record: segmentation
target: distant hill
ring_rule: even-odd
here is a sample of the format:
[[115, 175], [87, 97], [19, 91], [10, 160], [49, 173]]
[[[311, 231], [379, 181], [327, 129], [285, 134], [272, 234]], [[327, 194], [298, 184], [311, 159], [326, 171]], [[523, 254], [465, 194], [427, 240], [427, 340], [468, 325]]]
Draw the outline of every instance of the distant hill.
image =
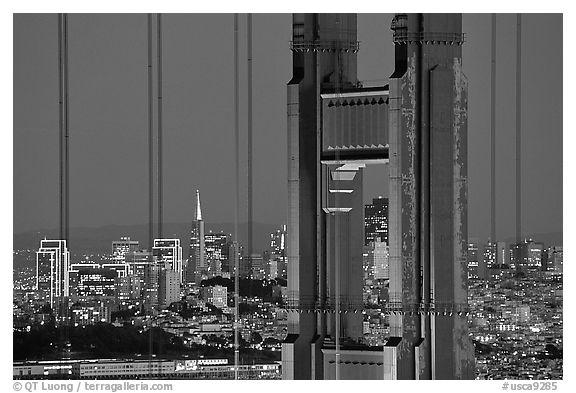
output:
[[[544, 243], [545, 247], [554, 246], [563, 246], [563, 232], [550, 232], [548, 233], [541, 233], [531, 234], [530, 237], [533, 241]], [[515, 237], [505, 238], [504, 241], [508, 244], [515, 243], [516, 241]]]
[[[123, 236], [128, 236], [133, 240], [138, 240], [142, 248], [147, 248], [148, 224], [138, 224], [136, 225], [111, 225], [93, 228], [70, 228], [70, 245], [72, 253], [110, 253], [112, 240], [118, 240]], [[58, 229], [47, 229], [49, 230], [29, 231], [13, 235], [13, 250], [37, 250], [42, 238], [58, 238]], [[280, 225], [260, 223], [253, 223], [253, 251], [259, 253], [269, 248], [270, 234], [280, 228]], [[190, 223], [166, 223], [164, 227], [164, 237], [181, 239], [184, 257], [187, 258], [189, 243]], [[215, 232], [222, 231], [231, 235], [234, 229], [234, 223], [220, 223], [215, 224], [205, 223], [205, 229], [207, 233], [211, 230]], [[247, 242], [247, 223], [239, 224], [239, 242], [246, 246]], [[30, 258], [20, 258], [14, 257], [14, 267], [30, 264]]]
[[[70, 241], [72, 253], [82, 252], [87, 253], [109, 253], [111, 248], [111, 242], [123, 236], [128, 236], [132, 239], [140, 241], [141, 247], [145, 249], [148, 230], [146, 223], [136, 225], [111, 225], [94, 228], [70, 228], [71, 237]], [[40, 240], [44, 238], [56, 238], [58, 234], [58, 229], [30, 231], [13, 235], [13, 244], [14, 250], [26, 250], [37, 251]], [[278, 229], [280, 225], [260, 223], [253, 223], [253, 244], [254, 252], [259, 253], [269, 248], [269, 242], [270, 234]], [[188, 256], [190, 223], [169, 223], [164, 225], [164, 231], [165, 237], [181, 238], [184, 257]], [[531, 235], [533, 240], [544, 243], [546, 247], [554, 245], [563, 245], [563, 239], [562, 232], [552, 232], [548, 233], [540, 233]], [[35, 258], [33, 254], [14, 256], [14, 267], [33, 266]], [[234, 225], [230, 223], [210, 224], [206, 223], [205, 227], [206, 231], [223, 231], [229, 234], [233, 232]], [[239, 224], [239, 239], [242, 244], [247, 245], [247, 223]], [[509, 244], [515, 242], [514, 238], [503, 239]]]

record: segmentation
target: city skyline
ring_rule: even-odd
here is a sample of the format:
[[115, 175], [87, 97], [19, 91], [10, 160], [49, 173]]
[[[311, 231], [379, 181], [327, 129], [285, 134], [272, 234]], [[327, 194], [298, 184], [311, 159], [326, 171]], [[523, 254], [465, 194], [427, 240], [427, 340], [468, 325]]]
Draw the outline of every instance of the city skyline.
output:
[[[83, 74], [92, 66], [84, 62], [100, 64], [108, 72], [125, 72], [144, 63], [144, 17], [140, 15], [73, 15], [70, 20], [71, 38], [71, 159], [74, 163], [71, 175], [71, 227], [145, 223], [145, 198], [136, 198], [129, 205], [121, 202], [129, 195], [144, 195], [145, 190], [137, 191], [146, 175], [138, 170], [137, 159], [126, 163], [127, 152], [144, 148], [145, 132], [134, 129], [144, 118], [136, 96], [123, 92], [127, 107], [120, 113], [101, 99], [113, 82], [103, 73]], [[212, 131], [198, 134], [186, 123], [202, 121], [198, 113], [183, 115], [185, 108], [200, 108], [216, 99], [214, 94], [200, 97], [194, 94], [196, 84], [203, 83], [187, 72], [183, 90], [174, 83], [184, 70], [203, 69], [208, 80], [220, 91], [230, 90], [228, 51], [218, 52], [216, 47], [232, 45], [226, 34], [214, 38], [218, 44], [207, 49], [206, 57], [213, 56], [225, 66], [219, 73], [206, 70], [205, 63], [189, 64], [191, 52], [178, 50], [179, 35], [194, 36], [193, 30], [207, 23], [227, 25], [227, 15], [209, 15], [195, 27], [185, 23], [195, 15], [166, 15], [165, 58], [167, 75], [165, 93], [166, 129], [165, 222], [187, 222], [190, 207], [182, 203], [190, 200], [196, 188], [203, 189], [206, 196], [205, 208], [212, 211], [213, 222], [231, 221], [232, 207], [222, 202], [230, 193], [231, 173], [220, 172], [232, 153], [232, 146], [221, 142], [226, 135], [231, 136], [231, 117], [203, 120], [200, 127]], [[15, 66], [14, 169], [14, 232], [57, 228], [57, 191], [51, 178], [56, 179], [57, 164], [55, 160], [57, 123], [48, 102], [55, 89], [51, 81], [56, 77], [55, 39], [51, 41], [49, 32], [57, 33], [49, 16], [15, 15], [15, 44]], [[539, 94], [529, 94], [542, 89], [540, 74], [546, 74], [547, 88], [561, 88], [561, 56], [551, 56], [555, 43], [560, 42], [561, 15], [526, 15], [524, 25], [524, 86], [525, 90], [523, 162], [524, 176], [536, 177], [539, 181], [524, 181], [524, 233], [562, 232], [561, 143], [562, 138], [560, 104], [552, 100], [538, 101], [539, 111], [530, 110]], [[261, 115], [255, 118], [254, 180], [254, 221], [268, 223], [285, 222], [285, 211], [267, 201], [285, 202], [284, 163], [267, 145], [284, 144], [283, 131], [283, 81], [288, 73], [289, 16], [276, 14], [269, 17], [255, 15], [253, 28], [271, 33], [254, 35], [255, 103]], [[486, 238], [489, 231], [488, 215], [489, 175], [485, 162], [489, 136], [483, 120], [489, 113], [487, 87], [477, 82], [489, 74], [485, 65], [489, 52], [489, 15], [464, 14], [463, 23], [467, 41], [463, 48], [465, 59], [463, 67], [471, 81], [470, 96], [470, 150], [470, 236]], [[391, 73], [391, 48], [388, 15], [359, 14], [359, 80], [386, 79]], [[506, 153], [513, 144], [514, 121], [500, 109], [497, 115], [497, 196], [498, 238], [514, 236], [513, 193], [506, 179], [513, 166], [513, 157]], [[511, 109], [513, 60], [505, 49], [514, 45], [514, 22], [510, 15], [498, 15], [499, 38], [497, 52], [499, 61], [497, 93], [498, 107]], [[191, 143], [194, 154], [189, 156], [178, 150], [186, 138], [199, 136], [208, 145], [219, 146], [221, 154], [217, 162], [210, 163], [202, 143]], [[194, 181], [181, 183], [182, 192], [174, 193], [174, 182], [181, 178], [180, 170], [188, 167], [214, 170], [216, 182], [193, 172]], [[96, 35], [116, 34], [120, 45], [134, 46], [130, 53], [119, 53], [117, 46], [104, 47]], [[104, 163], [86, 149], [87, 144], [108, 148], [111, 158]], [[46, 191], [40, 201], [26, 190], [34, 178]], [[133, 74], [125, 80], [136, 94], [146, 81]], [[378, 188], [364, 193], [367, 199], [385, 194], [387, 190]], [[33, 85], [23, 79], [33, 68], [39, 80]], [[37, 121], [25, 116], [19, 108], [38, 111]], [[42, 50], [18, 51], [31, 46], [34, 41], [42, 42]], [[93, 40], [92, 53], [85, 52], [80, 44]], [[263, 100], [263, 85], [270, 86], [265, 92], [275, 99]], [[83, 109], [77, 108], [73, 97], [82, 97]], [[80, 118], [81, 113], [95, 125], [91, 129]], [[263, 48], [275, 54], [264, 62]], [[549, 120], [550, 126], [539, 127], [542, 116]], [[24, 33], [21, 29], [33, 21], [35, 27]], [[108, 186], [116, 189], [109, 195], [101, 195]], [[551, 28], [535, 31], [542, 22]], [[110, 176], [99, 176], [101, 169], [110, 172]], [[532, 119], [533, 113], [549, 113]], [[30, 205], [39, 207], [40, 211], [25, 208]], [[232, 100], [230, 94], [218, 98]], [[542, 186], [550, 192], [537, 192]], [[40, 145], [54, 148], [39, 150]], [[23, 151], [35, 151], [32, 156]], [[271, 61], [279, 62], [270, 68]]]

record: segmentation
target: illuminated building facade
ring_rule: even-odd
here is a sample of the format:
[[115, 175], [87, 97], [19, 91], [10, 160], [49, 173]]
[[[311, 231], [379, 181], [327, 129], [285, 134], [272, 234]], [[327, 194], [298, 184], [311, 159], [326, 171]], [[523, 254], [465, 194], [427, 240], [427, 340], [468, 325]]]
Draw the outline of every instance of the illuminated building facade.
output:
[[162, 269], [171, 270], [175, 271], [178, 275], [180, 282], [182, 282], [183, 265], [182, 264], [182, 248], [180, 244], [180, 239], [154, 239], [154, 245], [152, 251], [155, 262], [160, 265]]
[[215, 306], [221, 309], [227, 309], [227, 287], [223, 286], [217, 285], [215, 286], [206, 287], [202, 288], [202, 297], [206, 302]]
[[376, 237], [376, 240], [372, 243], [373, 253], [373, 275], [374, 279], [379, 280], [389, 280], [389, 248], [388, 244]]
[[171, 303], [176, 302], [180, 300], [180, 276], [177, 271], [170, 269], [163, 269], [161, 268], [158, 273], [158, 302], [161, 307], [165, 308], [169, 307]]
[[468, 279], [476, 279], [480, 278], [480, 274], [479, 269], [480, 269], [479, 260], [479, 255], [478, 242], [472, 240], [468, 242], [467, 254], [468, 274]]
[[77, 276], [75, 289], [76, 295], [80, 298], [115, 297], [116, 290], [115, 281], [116, 283], [117, 274], [113, 269], [97, 267], [87, 267], [76, 265], [75, 273]]
[[498, 264], [498, 260], [497, 243], [492, 242], [488, 241], [484, 248], [483, 254], [483, 258], [485, 266], [489, 269], [495, 269]]
[[113, 241], [111, 249], [113, 261], [117, 263], [125, 263], [125, 254], [131, 252], [135, 252], [139, 250], [139, 242], [135, 240], [131, 240], [130, 237], [121, 237], [121, 240]]
[[372, 203], [365, 205], [364, 221], [365, 243], [366, 246], [371, 242], [375, 242], [378, 237], [381, 241], [388, 244], [388, 198], [378, 197], [380, 198], [374, 198]]
[[210, 277], [221, 276], [225, 266], [227, 266], [229, 242], [229, 236], [223, 232], [217, 233], [210, 232], [204, 235], [205, 243], [205, 257], [208, 267], [207, 275]]
[[275, 256], [285, 258], [286, 254], [286, 240], [287, 232], [286, 225], [282, 225], [282, 228], [270, 234], [270, 241], [271, 259]]
[[511, 267], [519, 271], [524, 271], [528, 269], [535, 270], [542, 270], [542, 258], [544, 251], [544, 246], [542, 243], [536, 242], [531, 239], [525, 239], [524, 241], [510, 245], [510, 261]]
[[496, 263], [499, 265], [510, 265], [511, 263], [509, 250], [508, 249], [505, 242], [501, 241], [500, 241], [496, 243], [496, 248], [497, 252]]
[[546, 270], [558, 273], [563, 273], [563, 246], [554, 246], [550, 247], [546, 250], [547, 258]]
[[39, 292], [39, 296], [47, 301], [53, 309], [61, 298], [69, 296], [69, 278], [70, 254], [66, 245], [66, 240], [49, 240], [45, 239], [40, 241], [40, 247], [36, 254], [36, 288]]
[[282, 225], [282, 228], [270, 234], [270, 248], [269, 269], [269, 277], [272, 279], [279, 277], [286, 278], [287, 274], [287, 258], [286, 254], [287, 236], [287, 229], [286, 225]]
[[111, 307], [109, 302], [101, 301], [84, 302], [84, 301], [73, 304], [71, 308], [71, 322], [73, 326], [82, 326], [93, 325], [100, 322], [110, 322], [111, 314]]

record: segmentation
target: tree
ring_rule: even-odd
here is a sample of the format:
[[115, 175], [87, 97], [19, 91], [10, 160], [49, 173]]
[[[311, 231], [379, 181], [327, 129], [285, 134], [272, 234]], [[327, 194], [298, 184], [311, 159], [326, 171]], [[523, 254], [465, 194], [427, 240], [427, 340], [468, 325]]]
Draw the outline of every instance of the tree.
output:
[[252, 332], [250, 338], [250, 343], [253, 344], [259, 344], [263, 342], [262, 336], [257, 332]]

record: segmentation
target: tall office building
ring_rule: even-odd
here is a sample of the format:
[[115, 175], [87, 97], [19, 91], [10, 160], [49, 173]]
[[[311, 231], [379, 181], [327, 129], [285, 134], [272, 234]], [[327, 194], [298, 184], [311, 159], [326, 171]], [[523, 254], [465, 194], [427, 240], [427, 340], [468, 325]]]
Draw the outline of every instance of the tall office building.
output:
[[139, 242], [135, 240], [131, 240], [130, 237], [121, 237], [121, 240], [112, 241], [112, 258], [114, 262], [119, 263], [125, 263], [125, 257], [124, 259], [125, 254], [131, 252], [135, 252], [139, 250]]
[[563, 273], [563, 246], [554, 246], [547, 249], [547, 271], [552, 271], [558, 273]]
[[123, 308], [128, 305], [136, 301], [142, 300], [143, 296], [143, 279], [136, 275], [129, 275], [121, 277], [115, 277], [115, 289], [116, 293], [115, 295], [118, 302]]
[[377, 237], [372, 246], [373, 264], [373, 275], [374, 279], [379, 280], [389, 280], [389, 248], [388, 244], [381, 240]]
[[157, 305], [161, 307], [168, 307], [171, 303], [180, 300], [180, 285], [183, 279], [182, 275], [183, 271], [182, 262], [182, 249], [180, 245], [180, 239], [154, 239], [152, 251], [155, 263], [157, 267], [157, 271], [149, 271], [149, 274], [156, 276], [157, 282]]
[[269, 277], [272, 279], [279, 277], [286, 278], [287, 254], [286, 255], [287, 237], [287, 229], [286, 225], [282, 225], [281, 229], [276, 230], [275, 232], [270, 234], [270, 257], [268, 262], [269, 266]]
[[242, 267], [240, 263], [242, 255], [243, 249], [238, 243], [234, 242], [228, 242], [228, 259], [227, 263], [228, 267], [228, 271], [232, 277], [236, 275], [235, 267], [237, 263], [241, 270]]
[[285, 257], [286, 253], [286, 240], [287, 232], [286, 225], [282, 225], [282, 228], [277, 230], [273, 233], [270, 234], [270, 242], [271, 258], [275, 257], [273, 256]]
[[139, 297], [143, 303], [145, 308], [149, 311], [158, 307], [158, 296], [159, 276], [160, 266], [156, 263], [151, 251], [133, 251], [125, 254], [125, 260], [128, 265], [128, 270], [127, 281], [130, 277], [134, 277], [139, 283], [130, 284], [130, 282], [120, 281], [120, 291], [126, 290], [124, 285], [133, 285], [135, 291], [141, 292]]
[[244, 266], [244, 271], [241, 267], [241, 276], [249, 277], [255, 280], [263, 280], [266, 276], [266, 268], [264, 260], [262, 255], [257, 253], [252, 253], [249, 257], [243, 258]]
[[108, 268], [103, 268], [99, 265], [95, 264], [90, 265], [84, 264], [77, 264], [72, 266], [69, 272], [70, 276], [74, 276], [74, 287], [69, 290], [81, 300], [88, 300], [92, 298], [98, 298], [105, 297], [114, 298], [116, 294], [116, 289], [115, 282], [118, 277], [115, 270]]
[[55, 309], [60, 300], [64, 297], [69, 296], [69, 278], [70, 254], [67, 248], [66, 240], [49, 240], [45, 239], [40, 241], [40, 247], [36, 254], [36, 288], [39, 292], [39, 296], [48, 302], [53, 309]]
[[143, 279], [146, 266], [153, 262], [152, 252], [146, 251], [132, 251], [134, 252], [129, 252], [124, 255], [125, 260], [128, 265], [128, 275], [134, 275], [142, 278]]
[[525, 239], [524, 241], [510, 245], [510, 252], [511, 266], [512, 264], [517, 271], [524, 271], [528, 269], [542, 269], [542, 255], [544, 251], [544, 246], [542, 243], [536, 242], [531, 239]]
[[510, 253], [509, 253], [505, 242], [494, 242], [490, 240], [484, 245], [484, 249], [482, 255], [482, 273], [484, 273], [483, 279], [494, 280], [500, 280], [509, 276], [514, 273], [514, 268], [513, 261], [511, 265]]
[[183, 270], [182, 263], [182, 248], [180, 245], [180, 239], [154, 239], [152, 251], [153, 256], [157, 264], [158, 264], [163, 268], [169, 270], [174, 270], [178, 275], [180, 282], [182, 282], [182, 274]]
[[160, 268], [158, 274], [158, 302], [161, 307], [166, 308], [172, 303], [180, 300], [180, 276], [178, 272], [172, 269]]
[[279, 271], [278, 260], [274, 259], [270, 259], [268, 262], [268, 278], [271, 279], [275, 279], [279, 277], [280, 276]]
[[227, 266], [229, 242], [229, 235], [223, 232], [215, 233], [211, 231], [204, 236], [205, 242], [205, 257], [208, 267], [207, 273], [209, 277], [221, 276], [223, 268]]
[[365, 205], [364, 221], [365, 243], [363, 244], [367, 245], [371, 242], [375, 242], [376, 238], [380, 238], [381, 241], [388, 244], [388, 198], [378, 197], [379, 198], [374, 198], [372, 203]]
[[205, 242], [204, 223], [202, 216], [200, 203], [199, 190], [196, 190], [196, 197], [194, 215], [191, 227], [189, 252], [188, 265], [186, 269], [187, 273], [185, 280], [188, 283], [200, 283], [201, 277], [207, 270], [207, 266], [205, 254]]
[[480, 278], [480, 273], [479, 271], [480, 267], [479, 262], [478, 241], [476, 241], [471, 239], [468, 243], [467, 257], [468, 271], [468, 279], [476, 279]]
[[516, 270], [522, 270], [522, 242], [520, 243], [514, 243], [510, 244], [509, 249], [509, 265], [511, 269]]
[[487, 269], [496, 269], [499, 264], [497, 244], [489, 240], [485, 246], [483, 253], [483, 257], [484, 263]]
[[366, 246], [364, 246], [363, 259], [363, 264], [365, 285], [371, 286], [374, 285], [373, 280], [389, 280], [389, 246], [378, 237], [377, 236], [376, 241], [371, 242]]
[[159, 283], [160, 279], [160, 273], [162, 270], [161, 266], [154, 262], [151, 262], [143, 266], [144, 280], [144, 289], [143, 294], [144, 298], [143, 301], [145, 309], [149, 312], [153, 310], [157, 310], [160, 305]]
[[499, 265], [510, 265], [510, 255], [505, 242], [500, 241], [496, 243], [496, 248], [497, 252], [496, 257], [496, 264]]
[[126, 262], [123, 262], [119, 263], [109, 263], [101, 264], [101, 267], [104, 268], [113, 270], [116, 273], [117, 277], [124, 277], [128, 275], [129, 271], [129, 264], [125, 263]]
[[527, 255], [527, 264], [528, 268], [535, 269], [542, 269], [542, 256], [544, 252], [544, 247], [543, 243], [531, 241], [527, 245], [526, 251]]

